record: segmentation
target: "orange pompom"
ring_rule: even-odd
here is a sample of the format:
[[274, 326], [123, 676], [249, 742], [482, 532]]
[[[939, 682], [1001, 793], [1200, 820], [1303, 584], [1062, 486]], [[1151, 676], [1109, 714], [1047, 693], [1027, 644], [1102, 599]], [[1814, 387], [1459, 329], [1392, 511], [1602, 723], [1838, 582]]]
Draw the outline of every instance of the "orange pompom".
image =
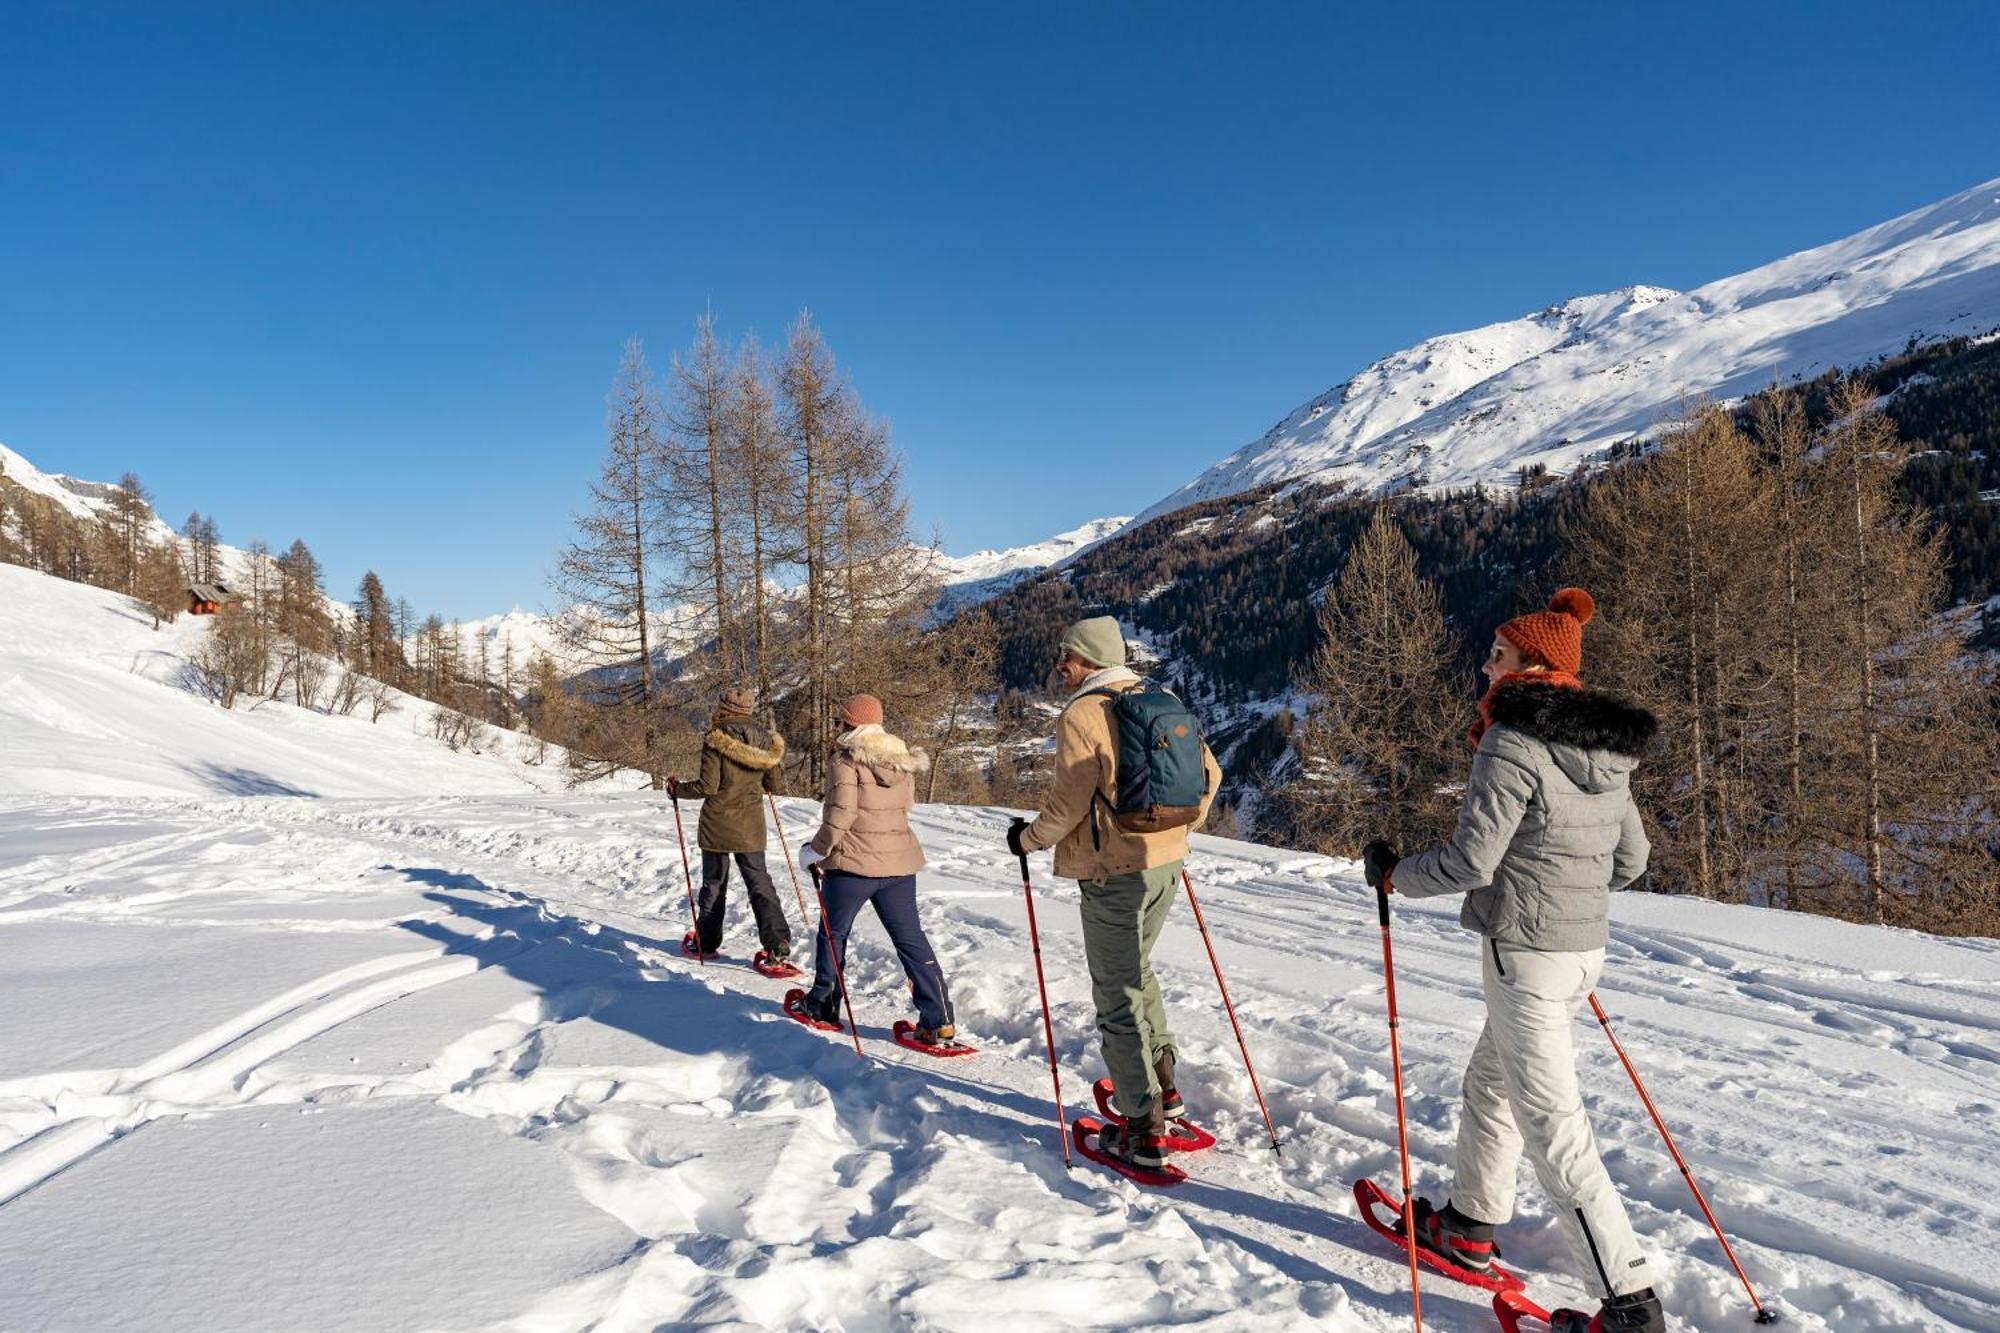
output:
[[1549, 605], [1550, 611], [1569, 615], [1581, 625], [1586, 624], [1593, 618], [1595, 611], [1594, 600], [1589, 593], [1579, 587], [1564, 587], [1553, 596]]

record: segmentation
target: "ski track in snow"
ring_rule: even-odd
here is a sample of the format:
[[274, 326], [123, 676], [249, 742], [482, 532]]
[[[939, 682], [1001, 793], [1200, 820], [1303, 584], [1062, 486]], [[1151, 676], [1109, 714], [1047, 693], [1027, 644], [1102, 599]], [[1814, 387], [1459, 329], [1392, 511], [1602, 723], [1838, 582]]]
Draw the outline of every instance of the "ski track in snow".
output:
[[[1205, 838], [1189, 864], [1286, 1151], [1274, 1158], [1184, 900], [1155, 956], [1195, 1109], [1221, 1140], [1176, 1192], [1148, 1192], [1057, 1149], [1022, 901], [1000, 811], [921, 808], [922, 904], [976, 1060], [940, 1063], [895, 1047], [887, 1028], [908, 1009], [895, 959], [871, 917], [858, 924], [849, 972], [867, 1056], [780, 1016], [781, 983], [749, 970], [755, 941], [737, 885], [723, 959], [703, 965], [678, 954], [686, 907], [671, 817], [660, 797], [583, 794], [386, 800], [4, 798], [0, 816], [0, 968], [15, 1016], [0, 1056], [0, 1328], [168, 1327], [277, 1328], [336, 1291], [349, 1328], [1408, 1328], [1407, 1268], [1354, 1218], [1348, 1184], [1361, 1173], [1393, 1185], [1397, 1170], [1377, 923], [1351, 863]], [[2000, 1330], [2000, 1280], [1960, 1260], [2000, 1231], [2000, 948], [1741, 908], [1629, 896], [1619, 899], [1602, 997], [1762, 1295], [1798, 1330]], [[1609, 1166], [1666, 1275], [1661, 1294], [1679, 1330], [1747, 1325], [1746, 1300], [1595, 1023], [1576, 1030], [1590, 1107]], [[1448, 1174], [1458, 1079], [1481, 1017], [1475, 949], [1449, 904], [1399, 904], [1395, 947], [1418, 1187], [1437, 1193]], [[1072, 887], [1037, 861], [1037, 904], [1068, 1114], [1085, 1112], [1099, 1065]], [[1540, 1300], [1581, 1302], [1557, 1232], [1530, 1178], [1503, 1243]], [[1425, 1324], [1444, 1333], [1493, 1327], [1481, 1293], [1427, 1278]], [[138, 1237], [115, 1262], [73, 1243], [78, 1230]], [[222, 1143], [235, 1173], [224, 1190], [197, 1176]], [[816, 805], [781, 803], [793, 843], [810, 828]], [[384, 1167], [399, 1144], [422, 1144], [440, 1162]], [[145, 1229], [160, 1191], [173, 1199], [166, 1235]], [[496, 1169], [520, 1196], [472, 1196]], [[184, 960], [156, 993], [147, 959]]]

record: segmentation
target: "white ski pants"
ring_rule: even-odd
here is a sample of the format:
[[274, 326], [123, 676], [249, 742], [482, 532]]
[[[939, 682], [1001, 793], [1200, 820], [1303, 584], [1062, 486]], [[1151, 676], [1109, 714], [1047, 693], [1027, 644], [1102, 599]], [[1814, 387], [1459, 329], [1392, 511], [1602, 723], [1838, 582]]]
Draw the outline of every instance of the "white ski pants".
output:
[[1605, 956], [1602, 948], [1584, 952], [1541, 952], [1486, 939], [1482, 941], [1482, 976], [1488, 1016], [1466, 1071], [1451, 1203], [1462, 1213], [1483, 1222], [1502, 1224], [1513, 1216], [1519, 1162], [1524, 1149], [1568, 1239], [1580, 1276], [1601, 1299], [1654, 1286], [1653, 1266], [1638, 1245], [1621, 1200], [1600, 1159], [1577, 1082], [1572, 1037], [1575, 1016], [1595, 986]]

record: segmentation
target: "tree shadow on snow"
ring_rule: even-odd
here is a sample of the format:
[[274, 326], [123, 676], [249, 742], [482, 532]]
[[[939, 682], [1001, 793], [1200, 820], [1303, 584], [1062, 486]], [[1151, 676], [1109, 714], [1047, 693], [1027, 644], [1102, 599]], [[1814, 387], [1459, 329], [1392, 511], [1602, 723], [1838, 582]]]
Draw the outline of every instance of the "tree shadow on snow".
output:
[[227, 767], [208, 762], [180, 765], [183, 771], [193, 775], [220, 793], [238, 796], [270, 796], [313, 797], [319, 793], [286, 783], [276, 778], [247, 769]]

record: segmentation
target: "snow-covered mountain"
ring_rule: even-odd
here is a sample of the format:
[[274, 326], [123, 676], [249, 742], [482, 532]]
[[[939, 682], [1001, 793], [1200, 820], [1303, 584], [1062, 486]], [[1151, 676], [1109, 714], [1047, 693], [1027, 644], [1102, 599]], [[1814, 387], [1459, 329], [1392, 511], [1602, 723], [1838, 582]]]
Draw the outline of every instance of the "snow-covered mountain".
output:
[[1037, 573], [1064, 563], [1101, 543], [1128, 524], [1130, 517], [1111, 517], [1094, 520], [1038, 543], [1002, 550], [981, 550], [965, 556], [940, 556], [937, 567], [943, 587], [939, 603], [939, 617], [947, 616], [992, 598]]
[[[0, 444], [0, 475], [29, 492], [52, 501], [59, 507], [80, 519], [95, 520], [110, 517], [112, 496], [118, 488], [114, 483], [91, 481], [43, 471], [17, 451]], [[152, 533], [156, 540], [173, 537], [173, 530], [156, 516]]]
[[1790, 376], [1812, 376], [1945, 336], [1982, 333], [2000, 325], [2000, 178], [1873, 228], [1684, 293], [1644, 285], [1573, 299], [1522, 318], [1431, 339], [1380, 360], [1291, 413], [1259, 439], [1229, 456], [1139, 515], [1142, 520], [1203, 500], [1291, 480], [1341, 482], [1360, 490], [1505, 484], [1526, 465], [1564, 473], [1615, 442], [1650, 432], [1688, 394], [1731, 400]]

